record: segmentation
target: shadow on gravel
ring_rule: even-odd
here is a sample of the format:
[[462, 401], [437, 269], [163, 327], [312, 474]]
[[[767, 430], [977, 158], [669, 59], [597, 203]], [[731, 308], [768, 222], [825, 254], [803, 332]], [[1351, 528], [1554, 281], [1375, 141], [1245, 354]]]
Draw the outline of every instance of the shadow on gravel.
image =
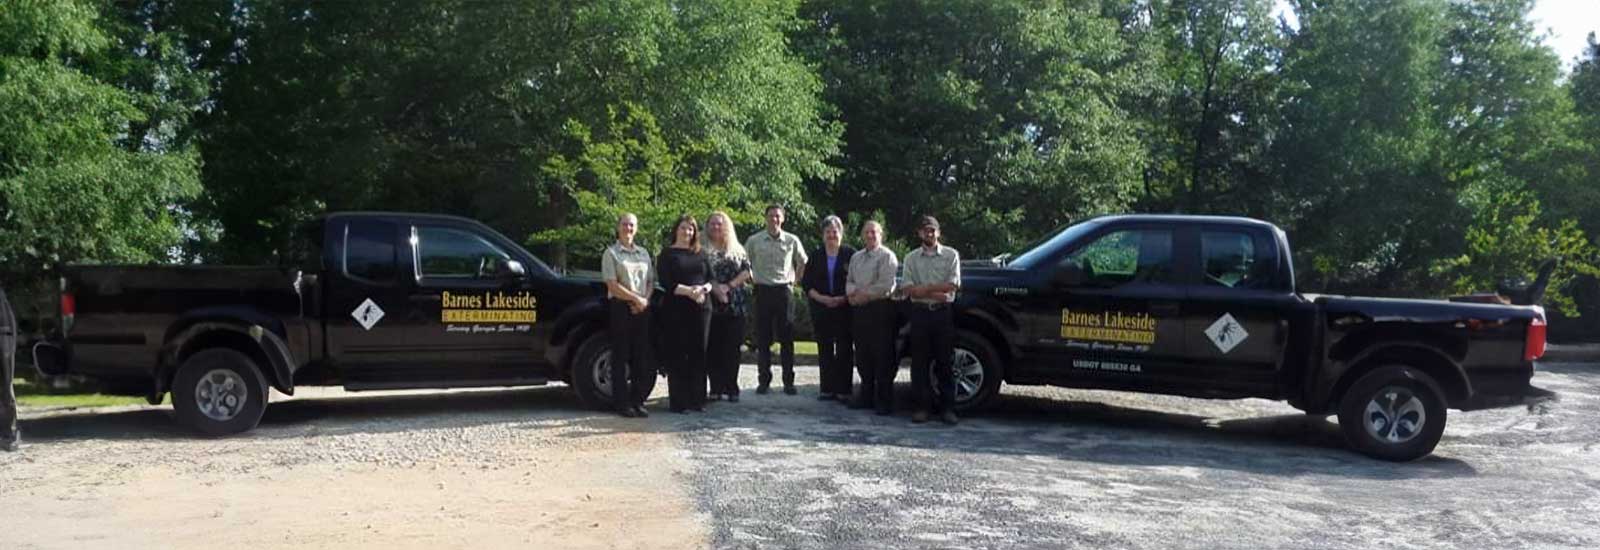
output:
[[[1346, 449], [1336, 423], [1324, 418], [1297, 414], [1220, 421], [1197, 415], [1124, 407], [1089, 401], [1002, 394], [992, 407], [965, 417], [958, 427], [910, 424], [906, 409], [888, 418], [815, 399], [816, 385], [801, 385], [798, 396], [744, 394], [741, 404], [709, 402], [707, 412], [682, 415], [669, 412], [665, 396], [650, 401], [650, 419], [633, 420], [583, 408], [572, 391], [563, 386], [511, 389], [311, 398], [273, 402], [258, 429], [238, 437], [270, 439], [302, 439], [325, 435], [394, 433], [418, 429], [442, 429], [513, 423], [517, 429], [541, 430], [557, 424], [584, 424], [586, 429], [562, 434], [573, 439], [622, 432], [682, 433], [686, 438], [711, 437], [729, 430], [748, 430], [751, 437], [788, 439], [801, 444], [891, 446], [948, 452], [1022, 456], [1049, 456], [1064, 460], [1123, 465], [1165, 465], [1223, 469], [1284, 476], [1333, 473], [1376, 479], [1446, 478], [1474, 476], [1478, 472], [1464, 461], [1434, 456], [1407, 464], [1393, 464], [1366, 458]], [[202, 439], [176, 422], [169, 408], [127, 411], [70, 413], [23, 421], [24, 436], [33, 444], [82, 439]], [[898, 386], [898, 403], [910, 403], [909, 384]]]

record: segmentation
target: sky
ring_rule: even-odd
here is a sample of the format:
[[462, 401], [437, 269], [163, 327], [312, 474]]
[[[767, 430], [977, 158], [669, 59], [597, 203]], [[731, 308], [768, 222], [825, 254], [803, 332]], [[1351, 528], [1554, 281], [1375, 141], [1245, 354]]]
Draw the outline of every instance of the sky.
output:
[[1552, 34], [1545, 42], [1554, 48], [1566, 68], [1570, 70], [1574, 59], [1582, 53], [1586, 45], [1586, 38], [1589, 33], [1594, 32], [1600, 35], [1600, 0], [1538, 0], [1530, 16], [1538, 29], [1548, 28]]

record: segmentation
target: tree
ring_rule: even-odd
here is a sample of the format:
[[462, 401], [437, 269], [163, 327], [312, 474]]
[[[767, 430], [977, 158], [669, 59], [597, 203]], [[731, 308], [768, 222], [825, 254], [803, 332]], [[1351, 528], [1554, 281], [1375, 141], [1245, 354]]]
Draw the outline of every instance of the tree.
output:
[[[837, 150], [838, 127], [822, 120], [821, 82], [785, 47], [784, 32], [797, 24], [794, 0], [712, 1], [675, 5], [639, 0], [584, 2], [430, 0], [350, 3], [245, 1], [246, 9], [214, 13], [211, 21], [223, 21], [238, 48], [218, 58], [219, 89], [214, 110], [204, 118], [207, 196], [196, 209], [216, 222], [222, 239], [209, 253], [231, 259], [257, 258], [282, 244], [294, 222], [327, 209], [371, 208], [428, 210], [475, 216], [515, 236], [568, 225], [577, 210], [574, 182], [553, 180], [546, 168], [553, 159], [581, 159], [586, 143], [572, 139], [571, 128], [609, 129], [613, 111], [647, 112], [692, 181], [720, 188], [739, 205], [776, 200], [798, 203], [802, 180], [832, 177], [825, 160]], [[550, 261], [565, 264], [565, 242], [549, 243]]]
[[[17, 0], [0, 9], [0, 274], [7, 280], [36, 281], [46, 271], [67, 262], [145, 262], [166, 260], [182, 236], [175, 207], [198, 191], [198, 156], [176, 136], [184, 110], [130, 84], [130, 80], [160, 80], [160, 72], [129, 57], [112, 39], [117, 23], [103, 18], [92, 3], [77, 1]], [[157, 43], [164, 38], [147, 30], [138, 34]]]
[[885, 212], [890, 234], [909, 234], [916, 216], [930, 212], [949, 218], [949, 238], [970, 256], [1004, 252], [1066, 221], [1127, 208], [1136, 195], [1146, 155], [1126, 103], [1145, 91], [1138, 52], [1122, 40], [1117, 19], [1101, 16], [1097, 6], [1074, 2], [943, 0], [821, 0], [808, 3], [802, 13], [811, 26], [796, 36], [796, 46], [818, 65], [828, 88], [826, 95], [845, 124], [845, 152], [836, 163], [841, 175], [835, 182], [815, 181], [810, 191], [838, 214]]

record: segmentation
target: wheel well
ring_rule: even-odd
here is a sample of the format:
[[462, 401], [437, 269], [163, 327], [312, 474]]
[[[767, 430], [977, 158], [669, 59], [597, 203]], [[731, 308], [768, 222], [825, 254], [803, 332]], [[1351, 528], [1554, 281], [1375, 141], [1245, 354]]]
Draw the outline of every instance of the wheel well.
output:
[[259, 344], [244, 334], [225, 330], [211, 330], [197, 335], [185, 342], [174, 355], [174, 362], [165, 370], [161, 388], [170, 388], [172, 381], [183, 362], [193, 355], [206, 349], [221, 348], [231, 349], [247, 356], [254, 362], [257, 369], [271, 386], [277, 382], [275, 372], [267, 366], [272, 364]]
[[1335, 408], [1346, 392], [1357, 380], [1369, 373], [1385, 365], [1398, 364], [1417, 369], [1429, 375], [1440, 387], [1449, 402], [1458, 402], [1467, 400], [1471, 394], [1470, 386], [1464, 376], [1454, 363], [1437, 352], [1415, 347], [1395, 347], [1376, 352], [1361, 359], [1341, 377], [1329, 399], [1328, 408]]
[[958, 330], [966, 330], [976, 333], [986, 340], [994, 351], [998, 354], [1003, 366], [1011, 363], [1013, 359], [1010, 348], [1000, 331], [989, 323], [974, 317], [962, 317], [956, 322]]
[[560, 372], [566, 382], [570, 384], [572, 380], [572, 372], [573, 364], [584, 343], [594, 334], [604, 330], [603, 324], [595, 321], [588, 321], [570, 331], [563, 345], [564, 349], [560, 367]]

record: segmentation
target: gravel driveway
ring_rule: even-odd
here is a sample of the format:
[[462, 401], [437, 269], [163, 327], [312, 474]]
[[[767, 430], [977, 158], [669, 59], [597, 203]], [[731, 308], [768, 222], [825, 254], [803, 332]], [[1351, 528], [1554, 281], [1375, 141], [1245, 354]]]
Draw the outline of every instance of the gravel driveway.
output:
[[[194, 548], [225, 540], [248, 540], [250, 547], [847, 548], [1600, 548], [1600, 427], [1600, 364], [1542, 364], [1535, 384], [1559, 393], [1559, 400], [1534, 407], [1453, 414], [1436, 455], [1407, 465], [1378, 462], [1345, 450], [1333, 423], [1263, 400], [1213, 401], [1097, 391], [1007, 387], [996, 409], [952, 427], [910, 424], [905, 416], [877, 417], [814, 399], [815, 369], [801, 369], [801, 396], [747, 394], [742, 404], [714, 404], [706, 414], [672, 415], [659, 404], [650, 420], [630, 421], [582, 411], [565, 388], [359, 394], [324, 388], [272, 406], [261, 428], [245, 436], [213, 440], [193, 438], [173, 423], [166, 407], [24, 414], [25, 452], [0, 455], [0, 548]], [[754, 385], [754, 370], [746, 367], [746, 388]]]

